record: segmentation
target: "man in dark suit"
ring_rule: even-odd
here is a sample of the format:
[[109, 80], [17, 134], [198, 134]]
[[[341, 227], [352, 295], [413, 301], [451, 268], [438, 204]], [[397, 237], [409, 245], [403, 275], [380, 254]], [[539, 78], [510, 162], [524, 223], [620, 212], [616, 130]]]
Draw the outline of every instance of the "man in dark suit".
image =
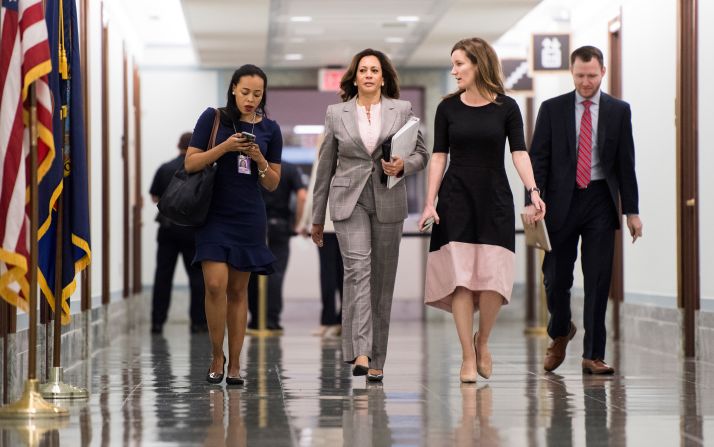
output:
[[[207, 327], [204, 304], [204, 282], [201, 267], [191, 265], [195, 252], [195, 240], [194, 229], [175, 225], [159, 213], [156, 219], [159, 224], [157, 235], [157, 262], [154, 281], [152, 299], [152, 318], [151, 332], [155, 334], [161, 334], [163, 326], [167, 319], [171, 298], [173, 278], [178, 255], [182, 255], [184, 265], [189, 279], [190, 297], [190, 316], [191, 322], [190, 329], [191, 333], [198, 333], [207, 332]], [[174, 174], [183, 164], [192, 133], [188, 132], [181, 135], [178, 143], [179, 155], [172, 160], [161, 165], [155, 175], [150, 188], [150, 192], [153, 202], [157, 203], [167, 188]]]
[[[268, 222], [267, 240], [269, 248], [276, 258], [274, 265], [275, 272], [267, 277], [267, 291], [266, 328], [272, 331], [277, 335], [281, 335], [283, 330], [280, 321], [283, 305], [283, 285], [290, 253], [290, 240], [293, 235], [297, 234], [295, 230], [296, 223], [301, 220], [307, 195], [307, 191], [301, 169], [296, 165], [282, 159], [280, 181], [277, 188], [271, 192], [261, 188], [266, 207]], [[258, 328], [259, 320], [259, 300], [258, 275], [251, 275], [248, 288], [248, 303], [250, 314], [250, 322], [248, 326], [249, 335], [254, 334]]]
[[[570, 299], [578, 242], [582, 239], [581, 260], [584, 277], [584, 346], [582, 369], [585, 374], [612, 374], [615, 370], [604, 362], [606, 339], [605, 317], [611, 277], [615, 230], [620, 227], [621, 213], [627, 215], [627, 225], [633, 241], [642, 236], [642, 224], [638, 215], [638, 195], [630, 105], [599, 90], [605, 71], [602, 52], [591, 45], [575, 49], [571, 56], [571, 71], [575, 86], [575, 91], [544, 101], [539, 111], [530, 153], [536, 182], [548, 207], [545, 218], [553, 251], [546, 254], [542, 266], [550, 316], [548, 333], [552, 340], [545, 357], [544, 367], [547, 372], [556, 369], [564, 360], [566, 347], [577, 331], [571, 320]], [[533, 212], [531, 204], [525, 212]]]

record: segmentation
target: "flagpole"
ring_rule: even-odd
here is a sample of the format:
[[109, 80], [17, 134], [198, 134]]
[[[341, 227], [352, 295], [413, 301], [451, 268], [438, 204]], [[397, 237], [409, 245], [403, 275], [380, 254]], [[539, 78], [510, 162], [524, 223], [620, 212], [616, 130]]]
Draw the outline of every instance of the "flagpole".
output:
[[[0, 329], [3, 340], [3, 350], [2, 359], [3, 365], [8, 365], [8, 341], [7, 318], [6, 314], [8, 305], [5, 301], [0, 301]], [[2, 404], [6, 404], [8, 401], [8, 378], [6, 373], [9, 369], [5, 366], [3, 366], [2, 394], [3, 396]]]
[[[67, 191], [63, 186], [63, 191], [57, 199], [57, 210], [55, 264], [54, 307], [53, 363], [48, 382], [40, 385], [40, 394], [47, 399], [85, 399], [89, 397], [87, 389], [63, 383], [63, 369], [61, 365], [61, 326], [63, 293], [62, 274], [64, 241], [64, 197]], [[63, 114], [62, 121], [62, 128], [64, 147], [69, 147], [70, 141], [70, 135], [66, 128], [65, 123], [67, 116]], [[64, 150], [58, 150], [56, 156], [62, 157], [62, 163], [64, 171]]]
[[69, 411], [51, 404], [44, 400], [38, 391], [38, 382], [36, 378], [37, 336], [38, 241], [38, 156], [37, 105], [34, 81], [29, 88], [30, 114], [29, 128], [30, 136], [30, 241], [29, 290], [28, 367], [28, 376], [23, 393], [19, 400], [0, 409], [0, 419], [52, 418], [69, 416]]

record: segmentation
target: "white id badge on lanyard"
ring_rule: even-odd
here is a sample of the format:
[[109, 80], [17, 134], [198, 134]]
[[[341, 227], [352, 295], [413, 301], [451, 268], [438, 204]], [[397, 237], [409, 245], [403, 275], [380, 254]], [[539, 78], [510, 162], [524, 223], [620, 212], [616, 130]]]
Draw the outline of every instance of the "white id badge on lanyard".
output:
[[251, 174], [250, 161], [251, 161], [250, 157], [248, 157], [242, 154], [239, 154], [237, 161], [238, 167], [238, 173], [241, 174]]

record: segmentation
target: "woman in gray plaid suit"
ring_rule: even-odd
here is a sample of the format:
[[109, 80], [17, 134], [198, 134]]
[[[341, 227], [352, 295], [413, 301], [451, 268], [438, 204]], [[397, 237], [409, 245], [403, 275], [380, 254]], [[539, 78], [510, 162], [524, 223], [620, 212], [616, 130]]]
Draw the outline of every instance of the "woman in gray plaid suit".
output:
[[313, 198], [313, 216], [312, 237], [317, 246], [322, 246], [326, 208], [329, 196], [330, 213], [337, 235], [344, 264], [344, 288], [342, 322], [343, 357], [347, 363], [354, 364], [353, 376], [367, 375], [368, 380], [381, 381], [387, 348], [390, 314], [403, 222], [407, 215], [407, 198], [405, 182], [400, 182], [388, 190], [384, 181], [387, 176], [409, 175], [424, 169], [428, 161], [428, 154], [420, 133], [413, 152], [406, 158], [393, 157], [389, 162], [382, 161], [382, 144], [412, 117], [411, 103], [400, 100], [397, 74], [389, 59], [380, 51], [367, 49], [356, 54], [341, 81], [343, 103], [328, 106], [325, 123], [325, 138], [320, 148]]

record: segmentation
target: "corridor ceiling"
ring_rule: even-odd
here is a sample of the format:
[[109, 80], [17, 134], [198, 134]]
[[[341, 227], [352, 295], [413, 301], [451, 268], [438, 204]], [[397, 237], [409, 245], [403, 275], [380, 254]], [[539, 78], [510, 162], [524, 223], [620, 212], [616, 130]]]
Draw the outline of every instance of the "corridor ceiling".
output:
[[367, 47], [383, 50], [400, 66], [423, 67], [442, 67], [448, 64], [450, 47], [458, 40], [465, 37], [478, 36], [493, 42], [539, 4], [541, 0], [181, 0], [189, 32], [199, 65], [206, 67], [232, 67], [245, 61], [272, 68], [345, 66], [353, 54]]

